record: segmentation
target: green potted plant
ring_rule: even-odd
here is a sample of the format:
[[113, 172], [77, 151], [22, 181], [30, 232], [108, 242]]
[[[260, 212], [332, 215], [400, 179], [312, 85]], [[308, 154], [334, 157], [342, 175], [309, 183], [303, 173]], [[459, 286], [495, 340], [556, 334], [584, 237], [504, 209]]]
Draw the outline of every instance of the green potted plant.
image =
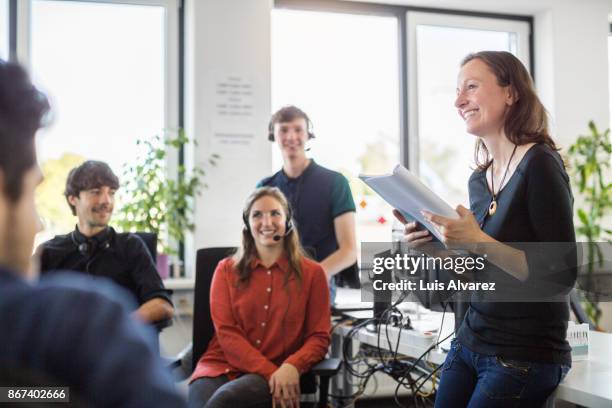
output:
[[[194, 225], [192, 218], [193, 212], [193, 198], [201, 193], [202, 188], [208, 187], [202, 180], [205, 175], [204, 170], [196, 166], [188, 172], [184, 165], [179, 165], [177, 178], [168, 177], [166, 157], [182, 148], [190, 142], [183, 130], [179, 130], [177, 136], [162, 138], [158, 135], [149, 140], [138, 140], [136, 144], [144, 146], [146, 153], [143, 157], [139, 157], [134, 164], [125, 166], [121, 191], [121, 205], [116, 223], [118, 228], [127, 232], [152, 232], [158, 235], [158, 270], [163, 279], [169, 276], [168, 256], [177, 255], [177, 243], [184, 241], [186, 231], [193, 231]], [[213, 153], [208, 161], [214, 166], [219, 156]]]
[[[583, 207], [576, 209], [579, 223], [576, 227], [577, 235], [586, 239], [586, 254], [588, 258], [587, 282], [591, 282], [595, 266], [603, 264], [603, 256], [597, 242], [610, 241], [611, 230], [603, 227], [603, 221], [612, 207], [612, 184], [605, 179], [606, 171], [610, 166], [612, 147], [610, 141], [610, 128], [601, 134], [592, 120], [587, 124], [591, 133], [587, 135], [581, 135], [568, 150], [571, 162], [571, 168], [575, 189], [583, 200]], [[599, 325], [601, 314], [597, 292], [592, 295], [584, 298], [585, 311], [595, 324]]]

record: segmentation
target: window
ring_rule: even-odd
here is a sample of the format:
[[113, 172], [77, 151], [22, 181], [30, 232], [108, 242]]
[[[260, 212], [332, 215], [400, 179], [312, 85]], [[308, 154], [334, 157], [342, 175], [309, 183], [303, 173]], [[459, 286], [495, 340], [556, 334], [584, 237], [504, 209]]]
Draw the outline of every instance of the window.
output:
[[[323, 0], [314, 5], [307, 1], [293, 0], [278, 0], [272, 18], [272, 110], [287, 104], [298, 105], [311, 116], [317, 138], [310, 143], [312, 157], [320, 163], [346, 175], [350, 182], [357, 208], [357, 241], [389, 241], [394, 220], [388, 205], [356, 178], [359, 173], [378, 174], [390, 172], [396, 163], [402, 163], [417, 173], [437, 193], [451, 205], [468, 204], [467, 183], [473, 164], [473, 136], [467, 135], [454, 107], [456, 80], [460, 62], [468, 53], [484, 50], [506, 50], [516, 54], [529, 69], [531, 17], [436, 11], [417, 11], [410, 7]], [[278, 149], [273, 148], [273, 165], [278, 169], [282, 162]]]
[[118, 175], [122, 176], [123, 166], [139, 154], [140, 150], [135, 141], [162, 134], [166, 129], [176, 130], [176, 58], [169, 39], [176, 34], [176, 6], [172, 6], [173, 2], [147, 2], [148, 5], [68, 1], [32, 0], [30, 14], [30, 64], [35, 82], [49, 95], [54, 115], [52, 124], [42, 131], [37, 143], [38, 157], [46, 179], [37, 193], [39, 208], [47, 229], [43, 239], [60, 232], [64, 233], [74, 227], [74, 221], [61, 193], [68, 170], [86, 159], [106, 160]]
[[611, 121], [610, 128], [612, 128], [612, 23], [610, 26], [610, 32], [608, 38], [608, 50], [609, 72], [609, 76], [610, 98], [610, 105], [609, 103], [610, 109], [610, 115]]
[[502, 50], [511, 52], [519, 57], [525, 65], [529, 68], [529, 26], [527, 22], [476, 17], [456, 16], [428, 13], [408, 12], [409, 40], [409, 71], [414, 74], [410, 79], [411, 98], [409, 105], [411, 130], [409, 134], [418, 136], [410, 140], [411, 168], [417, 171], [426, 184], [453, 207], [459, 204], [469, 207], [467, 182], [474, 166], [473, 156], [474, 136], [467, 134], [454, 106], [456, 94], [456, 80], [461, 60], [470, 53], [485, 50]]
[[[400, 160], [400, 142], [398, 22], [394, 16], [375, 16], [277, 9], [272, 14], [272, 107], [274, 111], [285, 105], [292, 104], [304, 110], [312, 120], [316, 137], [306, 146], [311, 148], [309, 154], [317, 163], [344, 174], [349, 181], [357, 208], [357, 229], [358, 241], [389, 241], [391, 237], [392, 214], [388, 205], [357, 178], [359, 174], [382, 174], [391, 170]], [[282, 166], [282, 158], [277, 147], [273, 145], [273, 162], [275, 171]]]
[[0, 59], [7, 61], [9, 57], [9, 0], [0, 0]]

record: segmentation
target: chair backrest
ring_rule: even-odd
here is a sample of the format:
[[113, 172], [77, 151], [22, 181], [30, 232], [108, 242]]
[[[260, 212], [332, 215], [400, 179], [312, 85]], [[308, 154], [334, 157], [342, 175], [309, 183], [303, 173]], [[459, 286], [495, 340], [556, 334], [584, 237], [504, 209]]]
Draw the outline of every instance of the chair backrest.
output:
[[154, 262], [158, 261], [157, 260], [157, 233], [141, 232], [135, 232], [135, 234], [143, 240], [152, 257]]
[[338, 273], [334, 276], [337, 286], [350, 288], [355, 289], [361, 288], [360, 279], [360, 273], [359, 266], [356, 261], [354, 264], [346, 268]]
[[196, 256], [196, 270], [194, 296], [193, 327], [193, 346], [192, 363], [194, 368], [207, 347], [215, 332], [211, 316], [210, 305], [210, 290], [213, 274], [219, 262], [236, 251], [236, 247], [213, 247], [198, 250]]
[[569, 295], [569, 301], [570, 309], [573, 313], [578, 323], [589, 323], [589, 330], [596, 330], [597, 327], [590, 317], [588, 315], [582, 305], [581, 297], [576, 288], [573, 288]]

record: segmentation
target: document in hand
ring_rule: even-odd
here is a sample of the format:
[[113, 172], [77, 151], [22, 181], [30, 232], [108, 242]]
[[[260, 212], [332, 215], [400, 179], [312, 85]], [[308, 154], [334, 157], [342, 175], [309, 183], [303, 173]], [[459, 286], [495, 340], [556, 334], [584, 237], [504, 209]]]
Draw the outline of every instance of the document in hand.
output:
[[397, 209], [408, 219], [412, 218], [416, 220], [427, 228], [437, 239], [441, 240], [441, 236], [433, 224], [428, 221], [421, 215], [420, 210], [426, 210], [434, 214], [450, 218], [459, 218], [457, 212], [424, 184], [420, 180], [417, 176], [401, 165], [398, 164], [394, 169], [392, 174], [376, 176], [361, 175], [358, 177], [375, 191], [388, 203], [393, 207]]

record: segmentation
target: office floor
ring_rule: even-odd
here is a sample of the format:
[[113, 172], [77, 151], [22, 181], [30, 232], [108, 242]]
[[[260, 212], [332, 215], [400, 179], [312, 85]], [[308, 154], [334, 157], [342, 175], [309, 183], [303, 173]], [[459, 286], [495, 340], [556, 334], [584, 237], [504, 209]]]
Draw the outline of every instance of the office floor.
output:
[[[392, 398], [369, 398], [365, 399], [356, 401], [355, 406], [357, 408], [396, 408], [398, 407]], [[403, 404], [402, 407], [413, 407], [417, 408], [411, 401], [404, 398], [399, 401]], [[433, 407], [433, 402], [428, 402], [427, 405], [418, 405], [418, 408]]]

